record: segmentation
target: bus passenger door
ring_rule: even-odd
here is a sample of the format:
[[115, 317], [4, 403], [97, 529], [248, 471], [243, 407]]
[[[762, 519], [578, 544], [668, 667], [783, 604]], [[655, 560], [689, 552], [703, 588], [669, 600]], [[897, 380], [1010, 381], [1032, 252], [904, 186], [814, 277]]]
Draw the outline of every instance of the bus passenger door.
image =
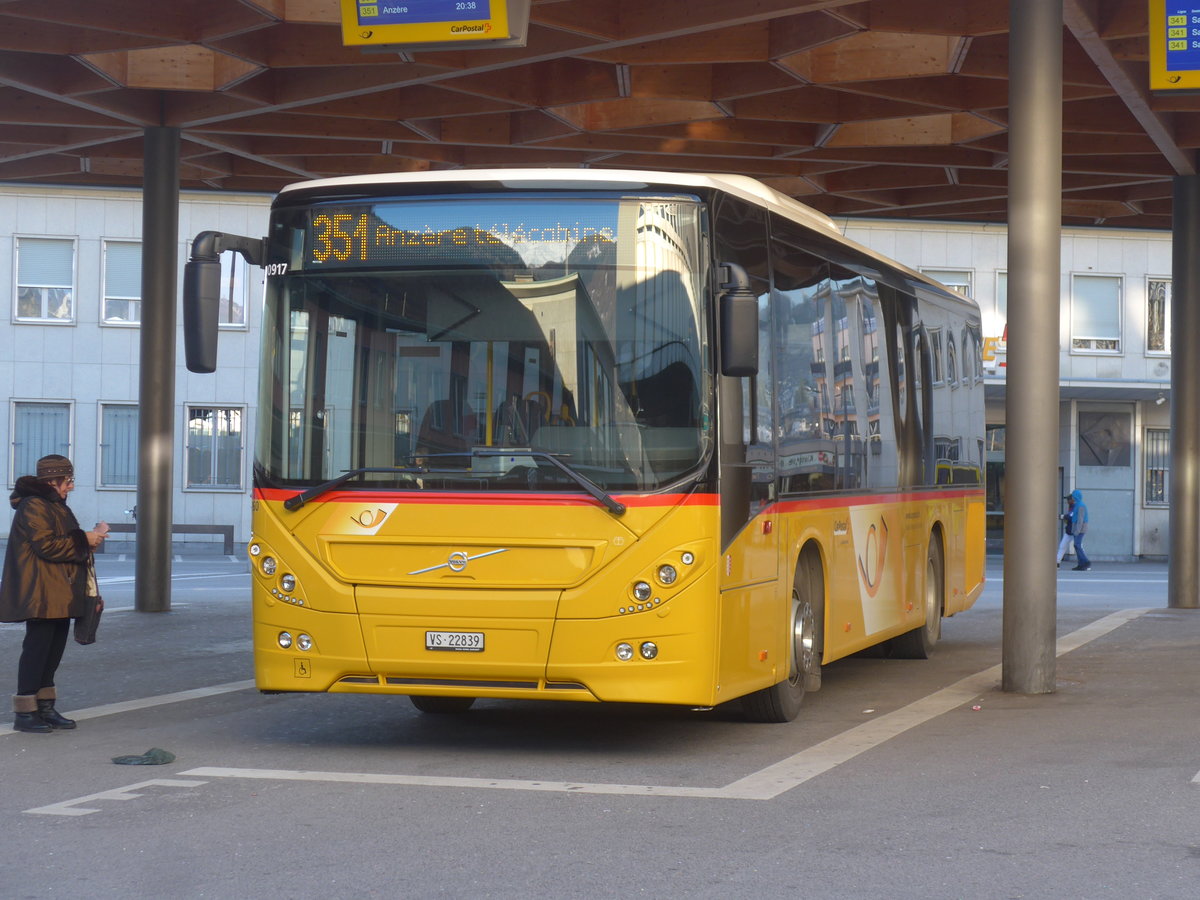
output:
[[[734, 696], [767, 686], [781, 677], [776, 668], [787, 665], [786, 654], [780, 650], [780, 636], [785, 630], [786, 612], [779, 580], [779, 542], [782, 530], [776, 508], [775, 445], [770, 421], [772, 414], [770, 375], [765, 360], [760, 360], [760, 374], [750, 378], [720, 377], [720, 487], [722, 536], [719, 682], [722, 696]], [[769, 341], [760, 341], [760, 353], [769, 353]]]

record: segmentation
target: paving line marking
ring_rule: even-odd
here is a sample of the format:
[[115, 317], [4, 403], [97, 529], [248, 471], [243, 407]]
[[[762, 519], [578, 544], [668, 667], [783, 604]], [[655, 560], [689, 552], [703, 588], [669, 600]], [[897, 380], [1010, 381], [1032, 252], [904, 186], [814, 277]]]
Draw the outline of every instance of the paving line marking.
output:
[[25, 813], [77, 817], [100, 811], [99, 808], [83, 807], [78, 804], [100, 800], [124, 801], [141, 797], [140, 789], [153, 786], [170, 787], [191, 787], [203, 785], [204, 781], [174, 779], [152, 779], [123, 787], [104, 791], [41, 807], [24, 810]]
[[[85, 720], [209, 697], [254, 688], [254, 680], [245, 680], [165, 694], [133, 700], [102, 705], [71, 712], [71, 718], [78, 720]], [[11, 725], [0, 726], [0, 736], [16, 733]]]
[[[723, 787], [701, 787], [541, 781], [444, 776], [430, 776], [220, 767], [198, 767], [178, 773], [192, 778], [227, 778], [465, 788], [539, 792], [769, 801], [815, 777], [915, 727], [957, 707], [997, 684], [1003, 667], [996, 665], [970, 676], [888, 714], [858, 726]], [[78, 805], [98, 800], [126, 800], [141, 796], [136, 790], [149, 786], [187, 787], [201, 785], [207, 781], [156, 779], [27, 810], [31, 814], [82, 816], [99, 810]], [[82, 720], [251, 688], [253, 681], [243, 681], [90, 708], [73, 714]], [[1151, 610], [1144, 608], [1117, 611], [1058, 639], [1055, 656], [1061, 656], [1103, 636]], [[1200, 773], [1192, 781], [1200, 783]]]
[[[771, 800], [907, 731], [956, 708], [998, 684], [1003, 666], [997, 664], [888, 714], [858, 726], [723, 787], [700, 787], [540, 781], [498, 779], [216, 767], [198, 767], [179, 774], [193, 777], [362, 783], [593, 794], [747, 800]], [[1056, 643], [1056, 656], [1063, 655], [1105, 635], [1151, 610], [1143, 608], [1117, 611], [1060, 638]]]

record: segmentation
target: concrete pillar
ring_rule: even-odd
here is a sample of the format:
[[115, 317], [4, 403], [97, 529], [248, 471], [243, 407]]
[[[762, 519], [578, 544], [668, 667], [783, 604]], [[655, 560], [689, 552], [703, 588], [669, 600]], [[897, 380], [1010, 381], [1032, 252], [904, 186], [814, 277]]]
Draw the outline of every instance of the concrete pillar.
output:
[[177, 128], [151, 127], [144, 131], [144, 173], [139, 405], [139, 465], [137, 507], [135, 607], [139, 612], [160, 612], [170, 610], [172, 526], [175, 366], [179, 200], [179, 132]]
[[1172, 608], [1200, 608], [1200, 357], [1194, 351], [1195, 336], [1200, 333], [1200, 176], [1187, 175], [1174, 177], [1171, 352], [1172, 356], [1170, 453], [1168, 606]]
[[1006, 407], [1006, 471], [1002, 673], [1003, 690], [1024, 693], [1050, 693], [1055, 689], [1056, 597], [1055, 549], [1058, 537], [1057, 435], [1059, 430], [1058, 411], [1060, 288], [1063, 0], [1010, 0], [1009, 128], [1008, 331]]

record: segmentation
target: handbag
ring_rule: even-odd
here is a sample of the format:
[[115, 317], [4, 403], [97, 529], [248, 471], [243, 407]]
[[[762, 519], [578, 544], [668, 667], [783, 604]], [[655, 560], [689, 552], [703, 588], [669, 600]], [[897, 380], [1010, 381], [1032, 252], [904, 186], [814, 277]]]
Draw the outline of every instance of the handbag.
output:
[[89, 558], [87, 569], [87, 587], [83, 614], [76, 618], [74, 622], [74, 640], [81, 645], [87, 645], [95, 642], [104, 602], [98, 593], [98, 583], [95, 576], [93, 559]]
[[86, 598], [85, 612], [74, 620], [74, 641], [80, 644], [87, 645], [95, 642], [104, 602], [100, 596]]

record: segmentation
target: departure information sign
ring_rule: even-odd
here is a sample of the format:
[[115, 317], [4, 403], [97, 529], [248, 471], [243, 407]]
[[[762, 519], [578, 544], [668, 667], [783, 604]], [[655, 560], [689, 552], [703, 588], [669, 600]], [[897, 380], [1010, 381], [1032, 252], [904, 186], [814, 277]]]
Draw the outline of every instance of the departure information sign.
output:
[[1200, 91], [1200, 0], [1181, 2], [1177, 0], [1149, 0], [1150, 88], [1156, 91]]
[[509, 0], [341, 0], [343, 43], [348, 46], [429, 44], [503, 40], [512, 37], [509, 25]]

